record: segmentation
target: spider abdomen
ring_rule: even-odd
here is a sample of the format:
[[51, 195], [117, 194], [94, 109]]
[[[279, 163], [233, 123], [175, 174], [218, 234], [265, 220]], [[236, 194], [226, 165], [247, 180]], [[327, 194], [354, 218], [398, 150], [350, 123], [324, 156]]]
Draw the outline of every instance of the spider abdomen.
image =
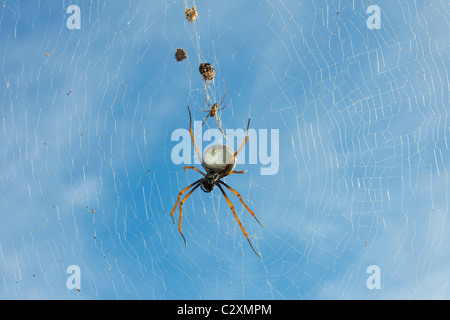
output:
[[210, 147], [205, 150], [202, 161], [204, 166], [210, 171], [215, 172], [219, 174], [226, 174], [230, 172], [235, 168], [236, 164], [236, 157], [233, 158], [234, 154], [234, 150], [230, 147], [222, 144], [218, 144]]

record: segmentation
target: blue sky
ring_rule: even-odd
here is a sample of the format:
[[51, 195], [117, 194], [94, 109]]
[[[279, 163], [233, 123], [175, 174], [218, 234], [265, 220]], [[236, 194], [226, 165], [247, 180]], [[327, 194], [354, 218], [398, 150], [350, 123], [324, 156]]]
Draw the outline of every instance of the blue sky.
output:
[[[448, 213], [449, 201], [449, 86], [448, 5], [440, 1], [249, 1], [55, 1], [0, 1], [0, 117], [0, 299], [345, 299], [450, 298], [448, 266], [450, 262]], [[261, 164], [239, 164], [236, 170], [248, 170], [246, 174], [226, 177], [227, 184], [236, 189], [266, 227], [262, 228], [230, 193], [230, 198], [261, 259], [253, 253], [220, 192], [204, 193], [199, 189], [183, 206], [183, 232], [188, 243], [186, 247], [169, 214], [180, 190], [200, 177], [195, 171], [185, 172], [171, 160], [172, 131], [190, 126], [186, 106], [190, 105], [195, 121], [204, 119], [204, 83], [197, 69], [201, 62], [210, 62], [217, 72], [208, 94], [219, 103], [226, 87], [226, 108], [220, 114], [224, 128], [244, 129], [250, 116], [253, 129], [279, 130], [279, 172], [274, 175], [260, 175]], [[66, 9], [72, 4], [80, 7], [82, 29], [68, 30]], [[367, 7], [374, 4], [381, 8], [381, 29], [367, 29]], [[381, 271], [381, 289], [368, 290], [366, 269], [375, 264]], [[81, 291], [67, 289], [68, 266], [80, 266]], [[184, 10], [196, 4], [199, 17], [192, 25], [184, 17]], [[177, 63], [173, 56], [178, 47], [187, 50], [188, 59]], [[210, 118], [205, 126], [215, 129], [216, 123]], [[248, 158], [248, 148], [240, 156]]]

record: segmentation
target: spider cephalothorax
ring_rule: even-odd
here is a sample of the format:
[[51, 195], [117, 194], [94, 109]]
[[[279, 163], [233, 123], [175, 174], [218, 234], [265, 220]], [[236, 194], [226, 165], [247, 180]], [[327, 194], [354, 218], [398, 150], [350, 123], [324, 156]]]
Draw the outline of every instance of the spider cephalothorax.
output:
[[[224, 145], [216, 145], [206, 149], [202, 160], [200, 153], [195, 143], [192, 127], [192, 119], [189, 107], [188, 108], [190, 119], [190, 125], [189, 130], [198, 159], [202, 161], [202, 166], [206, 173], [193, 166], [185, 166], [184, 169], [192, 169], [203, 175], [203, 178], [197, 180], [182, 190], [178, 195], [177, 200], [171, 212], [171, 217], [175, 223], [173, 215], [179, 202], [180, 215], [178, 229], [186, 245], [186, 240], [182, 232], [181, 226], [183, 205], [190, 195], [199, 187], [205, 192], [211, 192], [217, 186], [225, 198], [244, 235], [247, 239], [254, 252], [260, 257], [252, 245], [247, 233], [244, 228], [237, 215], [234, 207], [224, 190], [224, 187], [237, 196], [240, 201], [261, 226], [263, 226], [259, 221], [254, 213], [245, 203], [239, 193], [223, 181], [222, 179], [232, 174], [242, 174], [246, 171], [233, 171], [236, 164], [236, 157], [242, 149], [248, 140], [248, 131], [250, 120], [248, 122], [246, 135], [244, 141], [238, 151], [234, 152], [231, 147]], [[190, 191], [181, 199], [182, 195], [190, 189]]]
[[201, 189], [205, 192], [209, 193], [210, 192], [214, 189], [215, 185], [218, 184], [220, 177], [219, 173], [218, 173], [214, 171], [208, 171], [202, 180]]
[[219, 107], [219, 104], [218, 103], [214, 103], [209, 114], [209, 117], [215, 117]]

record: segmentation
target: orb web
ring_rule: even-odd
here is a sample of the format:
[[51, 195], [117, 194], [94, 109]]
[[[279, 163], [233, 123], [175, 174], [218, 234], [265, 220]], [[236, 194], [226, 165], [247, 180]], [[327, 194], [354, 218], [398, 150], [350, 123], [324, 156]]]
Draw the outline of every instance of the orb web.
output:
[[[81, 11], [81, 30], [67, 29], [66, 3], [33, 2], [24, 6], [17, 0], [0, 2], [0, 49], [2, 53], [0, 89], [1, 120], [0, 229], [0, 298], [187, 299], [449, 298], [447, 269], [449, 253], [444, 241], [450, 238], [447, 217], [449, 201], [448, 42], [448, 4], [441, 1], [380, 1], [381, 29], [369, 29], [366, 1], [287, 2], [283, 1], [242, 2], [134, 1], [77, 1]], [[210, 98], [219, 102], [227, 87], [226, 108], [219, 114], [223, 128], [245, 128], [249, 116], [253, 129], [279, 130], [280, 169], [276, 175], [260, 175], [261, 164], [239, 164], [235, 170], [248, 170], [246, 174], [227, 177], [227, 183], [236, 189], [266, 228], [258, 225], [237, 199], [229, 195], [261, 259], [254, 255], [221, 194], [197, 192], [184, 204], [183, 232], [189, 245], [185, 246], [169, 214], [180, 190], [200, 177], [197, 172], [186, 172], [171, 160], [172, 131], [190, 126], [186, 106], [190, 106], [195, 120], [203, 121], [204, 81], [197, 68], [205, 61], [215, 67], [215, 76], [207, 88]], [[71, 264], [81, 267], [81, 287], [79, 291], [66, 288], [67, 269]], [[366, 284], [370, 264], [381, 269], [381, 290], [369, 290]], [[195, 5], [199, 15], [192, 24], [186, 20], [184, 10]], [[177, 62], [174, 55], [178, 47], [187, 51], [187, 59]], [[208, 119], [203, 130], [215, 127], [215, 119]], [[248, 147], [241, 157], [250, 157]]]

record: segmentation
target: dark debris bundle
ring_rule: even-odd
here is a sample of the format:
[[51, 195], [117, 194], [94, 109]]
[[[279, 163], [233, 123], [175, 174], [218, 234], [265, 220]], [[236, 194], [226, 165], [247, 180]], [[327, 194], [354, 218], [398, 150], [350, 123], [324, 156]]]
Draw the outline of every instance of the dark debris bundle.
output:
[[175, 54], [175, 57], [178, 62], [182, 61], [187, 58], [187, 55], [186, 50], [178, 48]]
[[189, 8], [185, 10], [186, 19], [191, 23], [195, 21], [198, 16], [198, 11], [197, 13], [196, 8], [194, 5], [192, 9]]
[[213, 80], [213, 79], [215, 75], [215, 70], [210, 63], [201, 63], [199, 67], [199, 71], [203, 77], [206, 82], [209, 81]]

